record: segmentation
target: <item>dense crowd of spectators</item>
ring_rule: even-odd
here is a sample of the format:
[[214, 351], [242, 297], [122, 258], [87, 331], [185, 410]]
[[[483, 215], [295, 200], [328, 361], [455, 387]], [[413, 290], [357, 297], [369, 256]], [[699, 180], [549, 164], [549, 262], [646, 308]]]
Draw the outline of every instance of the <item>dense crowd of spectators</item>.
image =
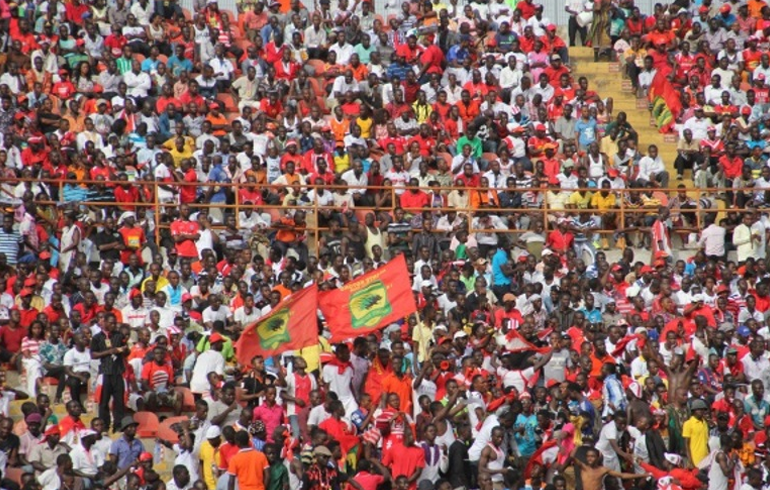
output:
[[[770, 10], [763, 0], [678, 0], [645, 16], [628, 0], [566, 1], [568, 43], [534, 1], [406, 2], [379, 14], [368, 0], [236, 2], [237, 12], [225, 12], [215, 0], [195, 0], [190, 12], [174, 0], [0, 1], [0, 189], [3, 205], [0, 247], [0, 462], [3, 489], [58, 490], [101, 487], [134, 490], [378, 490], [617, 489], [627, 479], [640, 489], [764, 490], [769, 483], [770, 277], [766, 261], [770, 172], [766, 159]], [[238, 364], [234, 345], [243, 331], [303, 287], [337, 288], [404, 253], [419, 312], [379, 331], [332, 346], [320, 315], [318, 345]], [[678, 158], [667, 163], [585, 78], [573, 79], [568, 50], [578, 39], [617, 60], [642, 94], [661, 73], [680, 95]], [[161, 439], [146, 453], [132, 413], [165, 411], [189, 416], [174, 426], [178, 442]], [[671, 167], [680, 181], [690, 169], [696, 188], [719, 187], [722, 192], [695, 200], [683, 183], [668, 193]], [[174, 453], [170, 475], [155, 469], [164, 447]], [[634, 244], [649, 250], [649, 260], [636, 261]], [[7, 371], [17, 371], [19, 384], [6, 383]], [[720, 198], [729, 207], [722, 217], [716, 211]], [[7, 417], [18, 405], [24, 417]]]

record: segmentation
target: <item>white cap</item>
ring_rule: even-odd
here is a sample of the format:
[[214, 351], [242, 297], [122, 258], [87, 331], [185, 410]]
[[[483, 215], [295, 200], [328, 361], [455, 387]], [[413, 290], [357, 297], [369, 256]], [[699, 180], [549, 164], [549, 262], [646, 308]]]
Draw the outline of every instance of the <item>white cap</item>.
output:
[[543, 249], [541, 253], [541, 257], [548, 255], [552, 255], [553, 253], [553, 251], [549, 249], [545, 248], [547, 249]]
[[206, 430], [205, 437], [207, 439], [215, 439], [221, 436], [221, 429], [217, 426], [211, 426]]
[[421, 280], [420, 287], [423, 288], [431, 288], [433, 287], [433, 283], [429, 280], [423, 280], [422, 282]]
[[542, 298], [540, 294], [533, 294], [527, 299], [531, 302], [542, 300]]
[[461, 330], [454, 334], [453, 338], [456, 339], [467, 337], [468, 337], [468, 334], [465, 332]]

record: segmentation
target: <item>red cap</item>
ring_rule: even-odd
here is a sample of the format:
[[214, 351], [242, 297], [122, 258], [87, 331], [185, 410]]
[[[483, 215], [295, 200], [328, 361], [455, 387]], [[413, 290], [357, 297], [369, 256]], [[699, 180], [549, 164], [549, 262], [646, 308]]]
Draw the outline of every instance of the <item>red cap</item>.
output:
[[129, 294], [129, 299], [133, 299], [133, 298], [138, 296], [142, 296], [142, 292], [138, 289], [135, 289], [135, 288], [131, 290]]
[[58, 425], [58, 424], [50, 426], [44, 431], [44, 436], [59, 435], [61, 435], [61, 431]]
[[81, 38], [76, 40], [76, 46], [84, 46], [85, 44], [85, 40]]
[[552, 24], [549, 24], [546, 28], [547, 30], [552, 31], [556, 31], [557, 28], [556, 25]]
[[51, 253], [47, 251], [44, 251], [39, 253], [39, 258], [44, 260], [52, 258], [51, 257]]
[[725, 3], [720, 8], [720, 12], [723, 13], [727, 13], [731, 12], [731, 7], [729, 4]]
[[23, 112], [19, 112], [14, 115], [14, 119], [18, 120], [22, 120], [26, 117], [24, 113]]
[[709, 7], [703, 6], [702, 5], [699, 9], [699, 13], [708, 13], [709, 11]]
[[729, 293], [730, 291], [729, 287], [723, 284], [719, 286], [718, 286], [716, 290], [717, 294]]
[[146, 451], [141, 453], [139, 457], [139, 461], [142, 462], [152, 461], [153, 457], [152, 453], [146, 452]]
[[24, 286], [34, 286], [36, 285], [36, 281], [34, 277], [28, 277], [24, 282]]
[[616, 177], [619, 175], [619, 171], [616, 169], [612, 168], [608, 170], [608, 175], [611, 177]]
[[653, 273], [654, 271], [654, 269], [648, 265], [645, 265], [641, 268], [640, 273], [642, 274], [649, 273]]
[[224, 341], [224, 337], [220, 334], [216, 332], [215, 332], [210, 335], [209, 339], [209, 343], [212, 344], [218, 342], [222, 342]]
[[33, 295], [33, 291], [31, 289], [27, 288], [23, 288], [20, 292], [20, 296], [22, 297], [29, 296]]
[[659, 259], [654, 262], [654, 267], [656, 268], [661, 267], [665, 267], [666, 263], [665, 260]]
[[611, 271], [615, 272], [618, 271], [622, 271], [623, 269], [623, 268], [620, 264], [616, 264], [612, 266]]
[[181, 302], [183, 303], [187, 301], [189, 301], [193, 299], [193, 296], [189, 293], [184, 293], [181, 298]]

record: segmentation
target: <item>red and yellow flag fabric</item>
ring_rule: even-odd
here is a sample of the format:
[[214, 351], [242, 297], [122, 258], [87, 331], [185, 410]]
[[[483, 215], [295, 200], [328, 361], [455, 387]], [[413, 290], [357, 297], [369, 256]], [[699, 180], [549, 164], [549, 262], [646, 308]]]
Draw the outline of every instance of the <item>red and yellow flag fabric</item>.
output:
[[318, 292], [316, 284], [293, 294], [280, 303], [267, 315], [245, 328], [235, 346], [236, 353], [239, 363], [249, 366], [252, 358], [257, 355], [270, 356], [277, 355], [289, 350], [298, 350], [318, 343], [317, 303], [318, 299]]
[[369, 333], [414, 313], [417, 309], [412, 291], [410, 278], [403, 255], [400, 255], [384, 266], [368, 273], [335, 290], [323, 291], [318, 294], [319, 306], [325, 318], [331, 334], [331, 342], [338, 342]]

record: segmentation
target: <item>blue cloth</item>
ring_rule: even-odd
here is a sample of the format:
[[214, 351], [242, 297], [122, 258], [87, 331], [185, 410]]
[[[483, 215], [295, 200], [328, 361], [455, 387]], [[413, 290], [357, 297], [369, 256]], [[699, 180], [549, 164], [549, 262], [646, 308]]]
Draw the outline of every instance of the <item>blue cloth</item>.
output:
[[764, 425], [764, 420], [766, 416], [770, 414], [770, 404], [763, 399], [756, 400], [753, 395], [746, 398], [744, 402], [745, 412], [751, 416], [754, 423], [760, 426]]
[[412, 69], [411, 65], [406, 64], [402, 64], [398, 62], [394, 62], [387, 68], [387, 77], [389, 80], [396, 76], [402, 81], [406, 80], [407, 75]]
[[142, 443], [136, 438], [129, 443], [124, 436], [122, 436], [113, 442], [110, 448], [110, 454], [116, 456], [118, 469], [123, 469], [127, 467], [139, 458], [140, 455], [144, 450]]
[[597, 141], [597, 124], [594, 118], [586, 121], [581, 118], [576, 122], [575, 129], [576, 133], [578, 133], [578, 141], [581, 146], [585, 147], [592, 143]]
[[174, 55], [168, 59], [167, 67], [175, 77], [178, 77], [183, 71], [190, 72], [192, 71], [193, 67], [191, 60], [187, 59], [181, 59]]
[[503, 286], [510, 285], [511, 283], [510, 279], [503, 274], [502, 267], [510, 260], [507, 252], [501, 248], [498, 248], [492, 259], [492, 272], [495, 286]]
[[[216, 165], [211, 168], [209, 175], [208, 181], [216, 183], [225, 183], [229, 182], [229, 178], [223, 169], [221, 165]], [[220, 190], [214, 193], [211, 197], [210, 202], [213, 203], [220, 203], [226, 201], [226, 196], [224, 188], [221, 188]]]
[[67, 202], [75, 202], [87, 200], [86, 199], [88, 191], [84, 188], [76, 185], [69, 184], [65, 184], [62, 190], [62, 201]]
[[146, 58], [146, 59], [142, 61], [141, 67], [141, 71], [149, 73], [154, 70], [156, 70], [158, 65], [161, 61], [159, 59], [153, 60], [150, 58]]
[[470, 55], [467, 49], [462, 48], [460, 44], [458, 44], [451, 47], [447, 53], [446, 59], [448, 63], [456, 62], [460, 64]]
[[532, 455], [537, 448], [537, 444], [536, 429], [538, 425], [536, 416], [534, 413], [528, 416], [521, 413], [518, 416], [515, 422], [515, 428], [523, 427], [525, 432], [521, 433], [517, 431], [514, 436], [515, 439], [522, 457], [526, 458]]

